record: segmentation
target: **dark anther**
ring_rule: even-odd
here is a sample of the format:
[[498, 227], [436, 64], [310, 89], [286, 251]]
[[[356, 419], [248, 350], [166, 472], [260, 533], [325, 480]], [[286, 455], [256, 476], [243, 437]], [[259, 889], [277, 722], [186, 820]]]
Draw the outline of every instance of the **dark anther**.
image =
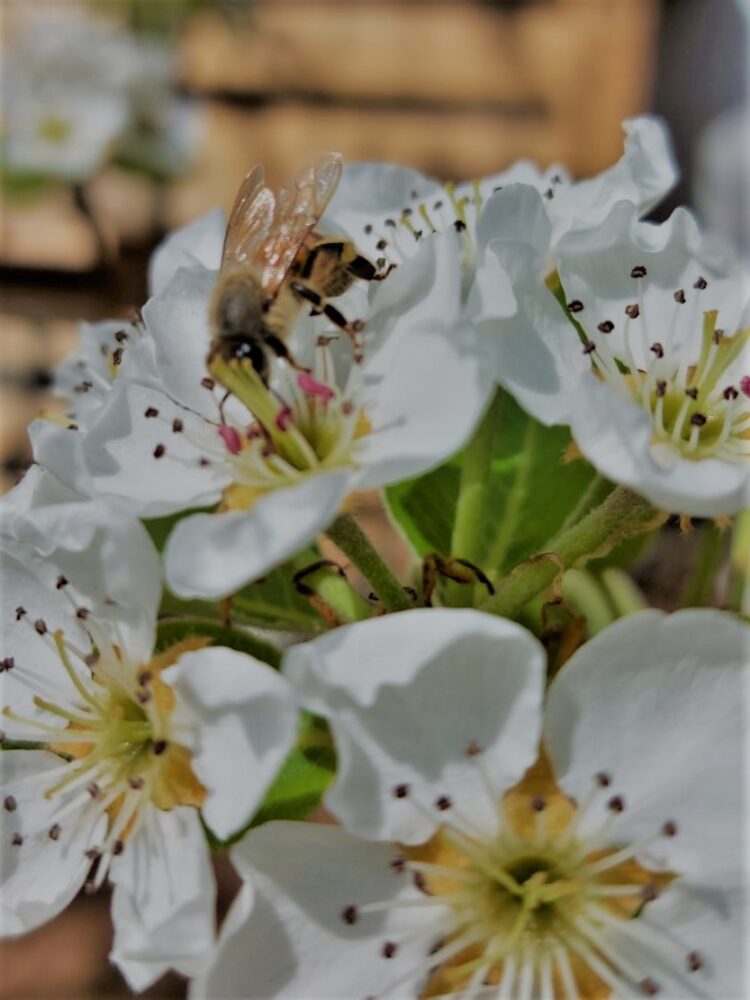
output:
[[413, 875], [413, 883], [419, 891], [426, 895], [432, 895], [427, 887], [426, 879], [423, 874], [419, 872], [415, 872]]
[[483, 749], [482, 745], [476, 739], [472, 739], [467, 742], [465, 749], [465, 752], [468, 757], [473, 757], [479, 755]]
[[386, 248], [388, 244], [385, 239], [382, 238], [377, 241], [376, 246], [376, 250], [382, 251]]
[[387, 959], [393, 958], [396, 953], [397, 949], [396, 943], [390, 941], [386, 941], [383, 945], [381, 951], [382, 956]]
[[451, 808], [452, 804], [451, 799], [447, 796], [443, 795], [438, 798], [435, 803], [436, 807], [439, 811], [445, 811]]
[[412, 190], [410, 193], [410, 197], [413, 199], [417, 199], [419, 196], [418, 192], [416, 190]]
[[123, 343], [128, 340], [128, 334], [124, 330], [120, 330], [115, 333], [115, 340], [119, 343]]
[[413, 212], [412, 208], [407, 206], [403, 208], [402, 213], [402, 217], [407, 217], [412, 216]]
[[364, 234], [369, 235], [373, 232], [373, 228], [372, 224], [367, 223], [364, 227]]
[[652, 902], [658, 898], [659, 894], [657, 886], [652, 883], [648, 883], [643, 886], [642, 893], [642, 897], [645, 902]]
[[433, 955], [442, 950], [445, 943], [443, 939], [439, 939], [433, 943], [428, 952], [429, 955]]
[[4, 797], [3, 804], [4, 809], [8, 812], [14, 812], [17, 808], [17, 800], [11, 795]]
[[670, 820], [663, 824], [661, 831], [663, 835], [669, 837], [673, 837], [677, 835], [678, 829], [677, 825], [674, 821]]
[[547, 188], [544, 193], [544, 197], [549, 200], [550, 200], [554, 197], [554, 193], [552, 188]]
[[683, 289], [679, 289], [674, 292], [673, 299], [679, 304], [685, 304], [686, 298], [685, 292]]
[[90, 796], [95, 799], [99, 797], [101, 790], [99, 786], [96, 782], [91, 782], [87, 787], [87, 791]]
[[723, 392], [724, 399], [729, 400], [733, 400], [738, 398], [739, 394], [738, 390], [732, 386], [728, 386]]
[[149, 670], [145, 670], [140, 672], [137, 679], [139, 685], [143, 686], [148, 684], [152, 679], [152, 674]]
[[85, 620], [89, 618], [90, 614], [90, 610], [84, 607], [79, 607], [76, 611], [76, 617], [80, 620]]
[[13, 656], [3, 658], [0, 662], [0, 672], [8, 671], [12, 670], [15, 666], [15, 660]]
[[159, 416], [159, 411], [156, 407], [150, 406], [144, 411], [144, 418], [155, 418]]
[[636, 319], [640, 314], [640, 310], [638, 305], [634, 303], [635, 304], [630, 304], [625, 308], [625, 312], [628, 317], [632, 319]]
[[27, 613], [26, 609], [20, 606], [15, 609], [15, 617], [16, 621], [20, 621]]
[[355, 905], [348, 905], [341, 912], [341, 920], [348, 925], [352, 925], [356, 923], [358, 919], [358, 911]]
[[393, 792], [394, 797], [401, 799], [406, 798], [409, 794], [410, 790], [410, 786], [407, 784], [400, 784], [394, 787]]
[[144, 783], [144, 779], [140, 776], [136, 776], [128, 779], [128, 783], [130, 788], [134, 790], [139, 790], [143, 787]]
[[143, 705], [149, 702], [152, 696], [150, 690], [140, 690], [136, 692], [136, 699], [139, 704]]
[[182, 420], [175, 418], [172, 424], [172, 431], [175, 433], [182, 433], [184, 425]]
[[655, 393], [657, 398], [661, 398], [665, 396], [667, 388], [667, 382], [663, 380], [657, 380], [655, 387]]
[[61, 832], [61, 828], [59, 824], [55, 823], [48, 831], [49, 838], [54, 841], [58, 840]]
[[703, 967], [703, 960], [701, 954], [696, 951], [691, 951], [687, 957], [687, 967], [690, 972], [695, 972], [699, 970]]
[[69, 581], [64, 575], [60, 575], [57, 579], [56, 584], [56, 589], [59, 590], [66, 586]]
[[567, 304], [567, 308], [568, 312], [573, 313], [579, 313], [583, 311], [584, 307], [583, 303], [579, 300], [573, 300]]
[[438, 200], [434, 203], [433, 208], [433, 210], [438, 211], [442, 210], [443, 204], [444, 204], [442, 200]]
[[705, 425], [707, 421], [706, 416], [700, 413], [696, 413], [691, 416], [690, 421], [690, 425], [697, 427], [701, 427]]
[[556, 184], [561, 184], [562, 182], [562, 177], [558, 174], [556, 174], [551, 177], [551, 183]]
[[531, 807], [534, 812], [539, 813], [543, 812], [546, 807], [546, 801], [543, 797], [539, 796], [534, 796], [531, 800]]
[[213, 379], [209, 377], [205, 377], [201, 379], [201, 386], [209, 390], [213, 390], [215, 383]]
[[45, 635], [47, 632], [47, 625], [43, 619], [37, 619], [34, 623], [34, 627], [36, 631], [40, 635]]
[[112, 852], [113, 856], [118, 856], [122, 854], [124, 850], [124, 845], [123, 841], [118, 839], [114, 843], [112, 848]]
[[631, 271], [631, 277], [635, 279], [645, 277], [647, 273], [646, 267], [642, 265], [636, 265]]
[[391, 218], [387, 218], [385, 221], [385, 225], [391, 228], [395, 228], [397, 224], [395, 220]]
[[419, 229], [421, 230], [415, 230], [413, 234], [416, 241], [418, 241], [422, 238], [423, 234], [423, 230]]
[[123, 356], [123, 347], [119, 347], [112, 352], [112, 361], [113, 365], [118, 366], [121, 364]]
[[685, 389], [685, 395], [694, 400], [698, 398], [698, 389], [694, 387]]
[[622, 813], [625, 808], [624, 798], [620, 795], [616, 795], [609, 800], [607, 804], [608, 809], [615, 813]]
[[391, 870], [398, 874], [400, 874], [404, 872], [406, 868], [406, 858], [400, 855], [393, 858], [390, 862], [390, 866]]
[[98, 651], [94, 651], [91, 653], [86, 655], [84, 659], [85, 664], [90, 668], [94, 667], [100, 658], [100, 654]]
[[720, 328], [715, 328], [712, 335], [712, 340], [714, 345], [719, 346], [724, 336], [724, 330]]
[[152, 748], [154, 755], [159, 755], [163, 754], [166, 750], [168, 745], [166, 740], [162, 739], [153, 742]]
[[707, 286], [708, 282], [705, 278], [701, 276], [694, 282], [693, 287], [698, 290], [704, 290]]
[[205, 457], [201, 457], [198, 461], [198, 465], [201, 467], [206, 467], [210, 465], [211, 463], [209, 459]]
[[467, 227], [465, 222], [460, 219], [456, 219], [453, 224], [453, 228], [454, 228], [456, 232], [461, 233], [465, 231]]
[[611, 783], [611, 777], [608, 773], [604, 772], [600, 772], [595, 775], [595, 779], [598, 785], [603, 788], [605, 787], [609, 787]]
[[611, 333], [614, 329], [614, 323], [608, 320], [605, 320], [598, 325], [598, 330], [602, 333], [606, 334]]
[[654, 353], [656, 357], [660, 359], [664, 357], [664, 349], [662, 344], [658, 342], [654, 342], [650, 347], [650, 351]]
[[11, 844], [14, 846], [22, 846], [23, 842], [23, 837], [18, 833], [13, 833], [11, 840]]
[[641, 981], [639, 985], [642, 992], [645, 996], [655, 996], [661, 991], [658, 985], [654, 980], [648, 977]]
[[87, 849], [84, 856], [89, 860], [93, 862], [97, 861], [101, 856], [101, 852], [98, 848], [93, 848]]
[[582, 354], [586, 355], [590, 355], [596, 351], [596, 346], [593, 341], [587, 340], [584, 343]]
[[165, 446], [162, 444], [157, 444], [153, 452], [153, 458], [157, 459], [161, 458], [165, 454], [166, 450]]

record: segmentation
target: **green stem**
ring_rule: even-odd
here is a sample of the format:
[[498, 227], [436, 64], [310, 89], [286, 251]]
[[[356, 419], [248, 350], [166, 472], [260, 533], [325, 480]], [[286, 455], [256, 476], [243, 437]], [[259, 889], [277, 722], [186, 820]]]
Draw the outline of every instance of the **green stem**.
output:
[[692, 566], [682, 589], [680, 607], [699, 607], [710, 606], [713, 601], [716, 576], [726, 551], [726, 536], [714, 524], [708, 524], [700, 529], [699, 536], [696, 540], [696, 551]]
[[314, 579], [308, 582], [318, 595], [334, 612], [339, 620], [344, 623], [349, 623], [366, 619], [372, 616], [372, 607], [358, 595], [355, 590], [344, 577], [328, 570], [315, 575]]
[[605, 594], [595, 577], [585, 569], [574, 569], [567, 570], [563, 578], [562, 587], [564, 597], [574, 610], [586, 618], [588, 635], [592, 637], [614, 621], [613, 611]]
[[593, 477], [578, 503], [563, 522], [560, 531], [568, 529], [579, 521], [595, 507], [599, 506], [614, 489], [614, 485], [598, 473]]
[[326, 534], [364, 576], [388, 613], [409, 610], [413, 605], [403, 587], [377, 552], [370, 541], [350, 514], [340, 514], [327, 530]]
[[728, 600], [728, 608], [746, 614], [750, 613], [750, 510], [746, 510], [736, 515], [733, 527], [730, 554], [730, 574]]
[[[504, 394], [498, 391], [483, 418], [464, 454], [451, 542], [451, 555], [482, 566], [483, 534], [487, 496], [490, 480], [490, 464], [492, 460], [495, 435], [498, 424], [498, 414], [502, 406]], [[445, 603], [451, 606], [471, 606], [474, 587], [447, 581], [444, 595]]]
[[618, 567], [612, 566], [604, 569], [601, 573], [601, 581], [616, 612], [616, 617], [620, 618], [644, 609], [648, 606], [643, 594], [633, 580], [626, 571]]
[[520, 459], [507, 500], [498, 532], [491, 547], [486, 563], [494, 578], [502, 572], [504, 562], [518, 524], [534, 459], [534, 450], [538, 431], [540, 426], [533, 418], [529, 417], [521, 446]]
[[658, 513], [647, 501], [624, 487], [617, 487], [600, 506], [592, 511], [576, 524], [562, 531], [549, 543], [548, 550], [517, 566], [514, 571], [498, 583], [495, 594], [481, 605], [482, 610], [509, 618], [517, 616], [529, 601], [548, 587], [564, 570], [576, 565], [583, 565], [588, 559], [602, 557], [624, 540], [650, 530], [663, 523], [667, 515]]

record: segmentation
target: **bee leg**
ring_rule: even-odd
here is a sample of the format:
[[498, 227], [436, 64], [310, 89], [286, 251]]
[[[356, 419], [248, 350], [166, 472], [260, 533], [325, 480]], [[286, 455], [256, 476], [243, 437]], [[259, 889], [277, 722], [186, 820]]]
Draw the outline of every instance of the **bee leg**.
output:
[[358, 363], [363, 357], [363, 350], [361, 341], [358, 335], [364, 327], [362, 320], [348, 321], [338, 309], [322, 297], [318, 292], [299, 282], [292, 282], [290, 287], [300, 297], [313, 304], [318, 314], [322, 313], [335, 325], [350, 337], [354, 350], [354, 358]]
[[357, 255], [347, 266], [347, 272], [356, 278], [368, 281], [381, 281], [385, 279], [397, 265], [391, 263], [385, 271], [380, 271], [366, 258], [361, 255]]
[[282, 340], [273, 334], [267, 333], [265, 339], [267, 346], [280, 358], [284, 360], [294, 368], [300, 371], [309, 373], [310, 369], [299, 364], [295, 359]]
[[435, 553], [426, 555], [423, 562], [422, 577], [422, 599], [424, 606], [430, 607], [439, 575], [460, 584], [473, 584], [478, 581], [486, 588], [490, 597], [495, 593], [494, 586], [482, 569], [470, 561], [457, 557], [446, 559]]
[[342, 624], [332, 607], [321, 597], [317, 593], [313, 587], [305, 581], [307, 577], [312, 575], [323, 569], [331, 569], [346, 580], [346, 573], [339, 564], [329, 559], [321, 559], [301, 569], [294, 574], [292, 582], [297, 592], [308, 599], [313, 608], [324, 618], [330, 627], [337, 627]]
[[226, 423], [224, 412], [224, 407], [227, 401], [231, 394], [231, 392], [227, 391], [219, 403], [218, 407], [220, 419], [222, 425]]

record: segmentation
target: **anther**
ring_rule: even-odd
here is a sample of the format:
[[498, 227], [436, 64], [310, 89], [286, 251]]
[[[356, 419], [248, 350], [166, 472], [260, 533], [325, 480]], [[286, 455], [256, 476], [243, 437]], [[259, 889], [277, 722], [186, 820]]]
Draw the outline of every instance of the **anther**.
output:
[[657, 899], [659, 895], [658, 889], [656, 885], [652, 883], [648, 883], [643, 886], [641, 894], [644, 901], [647, 902], [651, 902]]
[[152, 696], [150, 690], [138, 690], [135, 696], [138, 703], [142, 705], [146, 704], [150, 701]]
[[593, 341], [588, 340], [584, 344], [582, 353], [585, 355], [589, 355], [595, 352], [596, 346]]
[[741, 378], [740, 383], [740, 390], [746, 397], [750, 398], [750, 376], [746, 375]]
[[100, 797], [101, 791], [99, 785], [95, 782], [91, 782], [87, 787], [87, 791], [90, 796], [95, 799]]
[[658, 380], [655, 385], [655, 393], [658, 398], [662, 398], [665, 396], [667, 388], [667, 382], [664, 380]]
[[388, 244], [384, 238], [382, 238], [377, 241], [376, 248], [379, 252], [385, 250]]
[[699, 290], [703, 290], [707, 287], [708, 283], [706, 279], [701, 276], [693, 284], [693, 288]]
[[364, 234], [369, 235], [373, 232], [373, 228], [372, 224], [367, 223], [364, 227]]
[[3, 804], [4, 809], [8, 812], [14, 812], [17, 808], [17, 800], [11, 795], [4, 797]]
[[543, 195], [546, 199], [550, 200], [554, 197], [554, 193], [552, 189], [553, 188], [549, 188], [544, 191], [544, 195]]
[[293, 423], [293, 414], [291, 408], [285, 405], [276, 415], [275, 422], [278, 429], [283, 432], [287, 430], [289, 426]]
[[738, 398], [739, 393], [736, 388], [732, 386], [728, 386], [723, 392], [724, 399], [729, 400], [734, 400]]
[[27, 613], [26, 609], [19, 605], [15, 610], [15, 617], [16, 621], [20, 621]]
[[607, 808], [615, 813], [622, 813], [625, 808], [624, 797], [617, 795], [611, 798], [607, 803]]
[[406, 858], [402, 856], [397, 856], [390, 860], [389, 866], [394, 873], [400, 874], [404, 872], [406, 868]]
[[119, 343], [125, 343], [128, 339], [128, 334], [124, 330], [120, 330], [115, 333], [115, 340]]
[[380, 257], [376, 259], [376, 266], [379, 270], [383, 270], [385, 267], [387, 262], [385, 257]]
[[42, 636], [46, 634], [48, 630], [45, 621], [42, 619], [37, 619], [34, 623], [34, 628], [37, 633]]
[[76, 611], [76, 618], [80, 620], [87, 620], [90, 615], [90, 609], [83, 607], [79, 607]]
[[150, 406], [144, 411], [144, 418], [155, 418], [159, 416], [159, 411], [156, 407]]
[[15, 666], [15, 660], [13, 656], [9, 657], [5, 657], [0, 663], [0, 672], [4, 672], [12, 670]]
[[358, 911], [355, 905], [347, 905], [341, 912], [341, 920], [348, 925], [354, 925], [358, 919]]
[[661, 991], [658, 985], [654, 980], [648, 977], [639, 982], [639, 986], [642, 993], [646, 996], [655, 996]]
[[543, 797], [539, 796], [533, 796], [531, 800], [531, 807], [534, 812], [539, 813], [543, 812], [546, 807], [546, 801]]
[[685, 389], [685, 395], [694, 400], [698, 398], [698, 389], [694, 387]]
[[84, 656], [84, 662], [90, 669], [94, 667], [100, 658], [100, 654], [98, 651], [94, 651]]
[[410, 791], [410, 786], [407, 784], [398, 784], [393, 789], [393, 794], [395, 798], [401, 799], [405, 798], [409, 795]]
[[184, 426], [182, 419], [175, 418], [172, 423], [172, 429], [173, 433], [182, 433]]
[[209, 459], [205, 457], [201, 457], [198, 461], [199, 467], [208, 467], [211, 463]]
[[440, 811], [444, 811], [449, 810], [452, 806], [452, 802], [450, 798], [446, 795], [442, 795], [436, 800], [435, 804], [436, 808]]
[[435, 211], [439, 211], [442, 209], [444, 202], [441, 200], [437, 200], [433, 205], [433, 210]]
[[128, 779], [128, 783], [130, 788], [134, 790], [140, 790], [144, 785], [144, 780], [141, 776], [136, 776]]
[[567, 304], [567, 308], [568, 312], [573, 313], [579, 313], [583, 311], [584, 307], [583, 303], [579, 300], [573, 300]]
[[606, 772], [599, 772], [595, 775], [595, 779], [598, 785], [603, 788], [608, 787], [611, 783], [611, 776]]
[[57, 579], [56, 584], [56, 589], [59, 590], [63, 588], [67, 585], [69, 581], [64, 575], [60, 575]]
[[614, 329], [614, 323], [608, 320], [605, 320], [598, 325], [598, 330], [602, 333], [606, 334], [611, 333]]
[[201, 379], [201, 386], [209, 390], [213, 390], [215, 386], [215, 383], [213, 379], [209, 377], [205, 377]]
[[23, 837], [19, 833], [15, 833], [12, 835], [11, 842], [12, 846], [16, 846], [18, 847], [22, 846], [23, 842]]
[[386, 941], [383, 945], [381, 950], [381, 954], [383, 958], [389, 959], [393, 958], [397, 951], [397, 944], [390, 941]]
[[118, 856], [122, 854], [124, 850], [124, 842], [119, 839], [114, 842], [112, 849], [113, 856]]
[[656, 357], [660, 359], [664, 357], [664, 349], [662, 344], [658, 342], [654, 342], [650, 347], [650, 351], [654, 353]]
[[407, 206], [402, 209], [402, 216], [407, 217], [407, 218], [413, 214], [413, 210], [411, 207]]
[[165, 454], [166, 450], [165, 445], [161, 444], [157, 444], [153, 451], [153, 457], [156, 459], [160, 459]]
[[453, 224], [453, 228], [457, 233], [461, 233], [465, 231], [467, 227], [465, 222], [460, 219], [456, 219]]
[[670, 820], [663, 824], [661, 831], [663, 835], [669, 837], [673, 837], [677, 835], [678, 829], [677, 825], [674, 821]]
[[683, 289], [679, 289], [674, 292], [673, 299], [679, 304], [685, 304], [686, 298], [685, 292]]
[[101, 852], [98, 848], [94, 847], [86, 850], [84, 855], [89, 861], [94, 862], [101, 858]]
[[715, 346], [719, 346], [720, 345], [725, 332], [722, 328], [715, 328], [712, 335], [712, 341]]
[[697, 427], [701, 427], [705, 425], [707, 421], [707, 417], [700, 413], [696, 413], [691, 416], [690, 421], [690, 425]]
[[166, 740], [162, 739], [153, 742], [152, 747], [153, 753], [156, 755], [162, 755], [166, 751], [168, 744]]
[[465, 749], [465, 754], [469, 757], [473, 757], [482, 753], [483, 749], [482, 745], [476, 739], [472, 739], [467, 742]]
[[634, 303], [627, 306], [626, 305], [625, 312], [628, 317], [632, 319], [636, 319], [640, 314], [640, 309], [638, 305]]
[[123, 347], [119, 347], [112, 352], [112, 362], [114, 366], [118, 366], [121, 364], [123, 356]]
[[426, 879], [423, 874], [419, 872], [415, 872], [413, 875], [413, 884], [419, 891], [426, 895], [432, 895], [427, 887]]
[[391, 218], [387, 218], [384, 223], [387, 227], [391, 228], [395, 228], [397, 224], [395, 220]]
[[641, 278], [646, 276], [647, 270], [645, 266], [641, 265], [635, 265], [631, 271], [631, 277], [635, 279]]
[[703, 966], [703, 960], [701, 954], [696, 951], [691, 951], [687, 957], [687, 963], [688, 971], [693, 972], [700, 970]]
[[61, 828], [59, 824], [55, 823], [48, 831], [48, 835], [51, 840], [56, 841], [59, 839], [61, 832]]

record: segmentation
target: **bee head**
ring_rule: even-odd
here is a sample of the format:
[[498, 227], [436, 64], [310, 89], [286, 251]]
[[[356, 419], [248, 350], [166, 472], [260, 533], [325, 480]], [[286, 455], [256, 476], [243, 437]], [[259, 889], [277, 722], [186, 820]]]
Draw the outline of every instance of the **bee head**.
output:
[[260, 339], [262, 334], [262, 291], [259, 283], [249, 274], [229, 279], [219, 291], [215, 305], [215, 316], [216, 332], [221, 339]]

